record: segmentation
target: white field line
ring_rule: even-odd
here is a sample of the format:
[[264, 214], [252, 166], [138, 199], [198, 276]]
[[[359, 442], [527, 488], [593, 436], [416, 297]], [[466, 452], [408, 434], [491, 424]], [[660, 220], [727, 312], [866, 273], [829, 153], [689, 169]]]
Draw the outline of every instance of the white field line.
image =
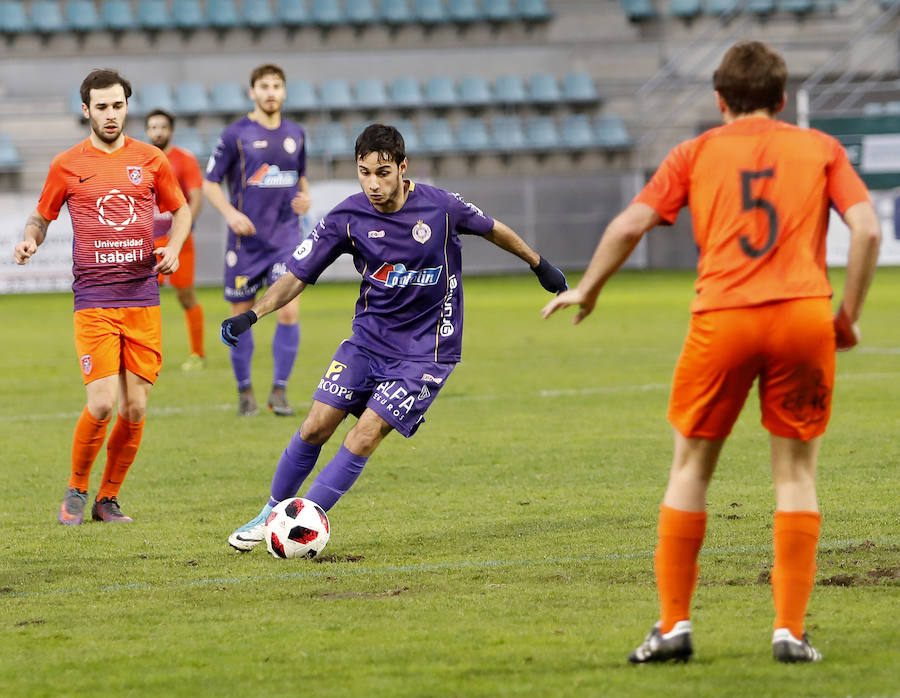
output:
[[[646, 392], [670, 389], [670, 383], [649, 383], [643, 384], [600, 386], [585, 388], [542, 390], [532, 393], [533, 397], [548, 399], [581, 395], [610, 394], [619, 394], [633, 392]], [[212, 411], [220, 411], [224, 412], [236, 410], [236, 403], [157, 407], [153, 406], [151, 393], [151, 403], [147, 411], [148, 417], [197, 414]], [[6, 423], [76, 419], [81, 415], [81, 410], [69, 412], [56, 412], [0, 415], [0, 423]], [[899, 372], [842, 373], [838, 375], [836, 382], [895, 379]], [[454, 395], [449, 393], [442, 400], [464, 399], [470, 401], [506, 400], [510, 398], [507, 394]], [[309, 406], [310, 401], [292, 402], [293, 406], [304, 408]]]
[[[162, 583], [138, 582], [90, 587], [85, 586], [39, 591], [0, 593], [0, 598], [34, 598], [115, 593], [119, 592], [187, 589], [208, 586], [238, 585], [283, 580], [316, 579], [337, 576], [368, 576], [380, 574], [422, 574], [458, 570], [504, 568], [524, 568], [544, 566], [557, 567], [583, 563], [604, 563], [612, 561], [643, 558], [650, 559], [654, 553], [653, 549], [627, 553], [610, 553], [603, 555], [586, 555], [571, 557], [510, 560], [461, 560], [453, 562], [424, 564], [372, 566], [358, 566], [353, 563], [344, 563], [337, 569], [334, 563], [317, 563], [301, 560], [297, 565], [302, 569], [291, 571], [283, 571], [283, 565], [294, 565], [280, 560], [273, 560], [273, 573], [241, 576], [170, 580]], [[771, 544], [754, 546], [728, 546], [704, 547], [701, 551], [701, 556], [715, 555], [720, 556], [750, 553], [771, 554]], [[881, 546], [900, 545], [900, 539], [887, 538], [880, 539], [820, 541], [818, 549], [844, 548], [872, 543]], [[234, 556], [248, 554], [233, 552]]]

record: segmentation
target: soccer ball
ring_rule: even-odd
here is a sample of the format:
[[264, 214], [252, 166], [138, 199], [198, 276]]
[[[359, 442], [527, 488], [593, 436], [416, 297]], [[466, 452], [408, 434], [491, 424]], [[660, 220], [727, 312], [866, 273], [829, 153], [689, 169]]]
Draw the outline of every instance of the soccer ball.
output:
[[330, 536], [330, 528], [328, 519], [324, 510], [311, 500], [297, 497], [281, 501], [272, 510], [266, 520], [265, 537], [268, 551], [274, 556], [280, 558], [313, 558], [326, 546]]

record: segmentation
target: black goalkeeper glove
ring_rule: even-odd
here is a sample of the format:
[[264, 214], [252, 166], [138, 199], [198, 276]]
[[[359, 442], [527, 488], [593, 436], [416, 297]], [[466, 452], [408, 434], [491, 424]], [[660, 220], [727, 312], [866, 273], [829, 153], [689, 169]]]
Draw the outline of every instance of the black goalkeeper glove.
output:
[[544, 289], [550, 292], [558, 294], [568, 289], [567, 281], [563, 272], [541, 256], [539, 262], [536, 266], [530, 266], [531, 270], [535, 273], [540, 283]]
[[251, 309], [241, 314], [227, 319], [222, 322], [220, 335], [223, 343], [234, 348], [238, 344], [240, 335], [247, 331], [258, 319], [256, 315]]

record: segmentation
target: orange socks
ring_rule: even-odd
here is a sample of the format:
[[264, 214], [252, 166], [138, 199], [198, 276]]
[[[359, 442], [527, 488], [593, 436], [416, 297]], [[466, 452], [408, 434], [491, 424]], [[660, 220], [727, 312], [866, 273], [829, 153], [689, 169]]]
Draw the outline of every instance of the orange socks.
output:
[[188, 334], [191, 354], [195, 354], [199, 356], [205, 356], [203, 342], [203, 312], [201, 304], [197, 304], [184, 311]]
[[137, 423], [131, 422], [118, 415], [116, 422], [111, 432], [107, 446], [107, 461], [101, 485], [96, 498], [98, 501], [104, 497], [113, 497], [117, 496], [129, 468], [135, 459], [141, 440], [144, 423], [144, 419]]
[[699, 571], [697, 561], [704, 537], [707, 517], [706, 511], [685, 511], [671, 508], [663, 504], [660, 508], [658, 527], [658, 544], [655, 555], [655, 569], [661, 608], [661, 633], [669, 632], [677, 622], [690, 619], [690, 604]]
[[72, 454], [72, 468], [68, 487], [84, 491], [88, 489], [90, 473], [95, 459], [105, 439], [109, 419], [99, 420], [93, 417], [85, 406], [76, 426], [73, 439]]
[[795, 638], [800, 639], [803, 633], [805, 613], [815, 580], [817, 547], [821, 523], [821, 513], [809, 511], [776, 511], [773, 530], [774, 552], [774, 563], [771, 578], [776, 616], [774, 628], [788, 628]]

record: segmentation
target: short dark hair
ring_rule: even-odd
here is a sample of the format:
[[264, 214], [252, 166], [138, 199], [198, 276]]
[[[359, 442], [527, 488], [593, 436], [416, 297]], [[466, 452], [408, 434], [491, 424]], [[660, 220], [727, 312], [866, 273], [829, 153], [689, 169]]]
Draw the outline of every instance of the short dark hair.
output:
[[170, 129], [174, 130], [175, 124], [175, 118], [172, 113], [163, 109], [157, 108], [150, 111], [145, 118], [145, 128], [149, 125], [150, 118], [157, 116], [163, 116], [168, 120]]
[[80, 96], [83, 104], [90, 106], [90, 93], [92, 89], [103, 89], [118, 84], [123, 87], [126, 100], [132, 96], [132, 88], [130, 82], [122, 76], [117, 71], [110, 69], [95, 69], [83, 81], [80, 88]]
[[264, 76], [270, 74], [278, 76], [284, 83], [286, 81], [284, 70], [278, 65], [271, 63], [267, 63], [254, 68], [250, 75], [250, 86], [253, 87], [258, 80]]
[[383, 159], [392, 161], [399, 165], [406, 159], [405, 143], [403, 137], [395, 127], [378, 123], [374, 123], [366, 127], [358, 137], [355, 144], [355, 156], [357, 161], [376, 151]]
[[745, 114], [764, 109], [773, 114], [777, 112], [782, 103], [787, 79], [787, 69], [783, 57], [765, 44], [757, 41], [740, 41], [727, 51], [713, 77], [714, 88], [723, 99], [731, 112], [735, 114]]

